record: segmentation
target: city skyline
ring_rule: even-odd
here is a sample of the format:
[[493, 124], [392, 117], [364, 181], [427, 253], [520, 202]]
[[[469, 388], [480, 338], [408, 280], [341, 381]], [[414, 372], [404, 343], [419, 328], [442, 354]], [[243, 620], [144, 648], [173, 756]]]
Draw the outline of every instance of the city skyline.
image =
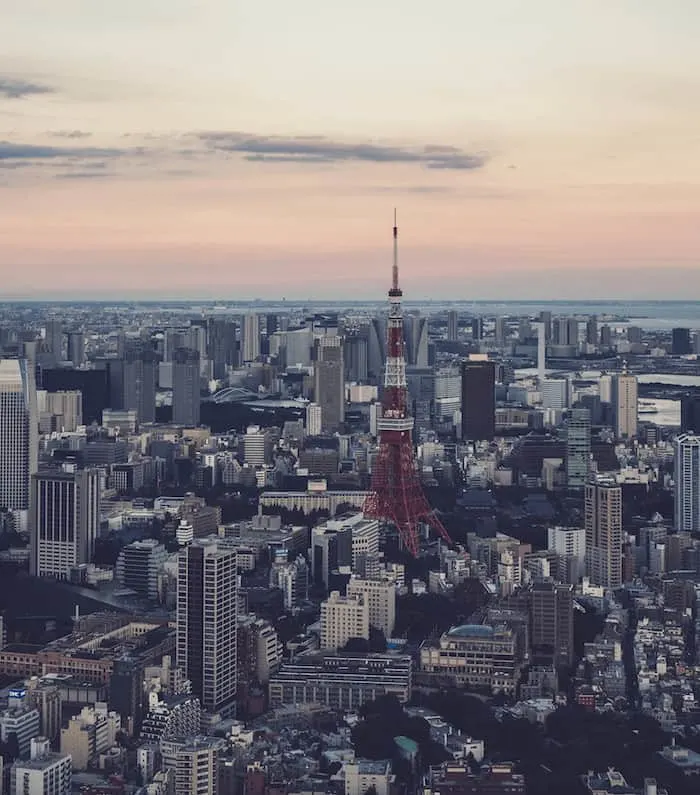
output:
[[700, 56], [693, 38], [700, 11], [691, 0], [678, 0], [671, 15], [652, 2], [570, 2], [501, 0], [486, 7], [450, 0], [438, 0], [429, 9], [415, 1], [355, 2], [352, 12], [318, 0], [227, 3], [214, 0], [204, 8], [190, 0], [164, 4], [151, 0], [107, 10], [75, 0], [30, 0], [2, 9], [6, 35], [0, 68], [0, 270], [7, 298], [143, 296], [320, 299], [342, 294], [363, 299], [382, 296], [389, 279], [391, 210], [398, 204], [401, 233], [401, 279], [407, 298], [520, 299], [574, 298], [681, 298], [700, 293], [694, 207], [700, 197], [700, 141], [697, 137]]

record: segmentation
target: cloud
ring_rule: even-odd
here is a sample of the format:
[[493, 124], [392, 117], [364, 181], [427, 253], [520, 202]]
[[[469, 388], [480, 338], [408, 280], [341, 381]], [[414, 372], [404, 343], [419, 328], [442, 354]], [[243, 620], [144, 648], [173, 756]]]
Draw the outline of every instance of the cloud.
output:
[[47, 85], [33, 82], [19, 78], [0, 75], [0, 99], [22, 99], [30, 96], [54, 93], [55, 89]]
[[6, 141], [0, 141], [0, 164], [8, 162], [37, 161], [43, 161], [66, 158], [88, 159], [95, 158], [111, 158], [120, 157], [130, 154], [140, 154], [143, 150], [125, 150], [114, 148], [84, 147], [64, 147], [18, 143], [14, 143]]
[[60, 130], [48, 132], [51, 137], [69, 139], [80, 139], [90, 137], [92, 133], [79, 130]]
[[437, 146], [409, 147], [376, 143], [349, 143], [337, 141], [321, 136], [299, 136], [291, 137], [250, 135], [238, 132], [205, 132], [198, 135], [199, 139], [211, 149], [221, 152], [242, 154], [245, 159], [256, 162], [289, 162], [305, 164], [323, 164], [344, 162], [387, 163], [413, 163], [430, 169], [449, 170], [470, 170], [482, 168], [489, 158], [482, 152], [470, 152], [451, 146]]

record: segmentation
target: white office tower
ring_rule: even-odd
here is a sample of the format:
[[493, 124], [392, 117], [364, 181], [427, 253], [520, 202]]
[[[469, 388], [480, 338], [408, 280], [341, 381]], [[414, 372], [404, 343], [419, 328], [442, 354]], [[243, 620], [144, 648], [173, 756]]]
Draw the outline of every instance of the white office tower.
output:
[[622, 492], [614, 477], [601, 475], [592, 479], [585, 487], [586, 571], [592, 584], [608, 588], [616, 588], [622, 585], [622, 547], [623, 543], [622, 520]]
[[67, 795], [71, 792], [72, 774], [72, 764], [70, 755], [51, 752], [49, 740], [44, 737], [36, 737], [31, 740], [30, 747], [30, 760], [16, 760], [11, 769], [11, 779], [10, 792], [25, 795]]
[[241, 355], [243, 363], [256, 361], [259, 357], [261, 352], [260, 339], [260, 319], [259, 315], [253, 313], [244, 316], [241, 331]]
[[321, 649], [335, 651], [345, 646], [351, 638], [360, 638], [369, 639], [369, 603], [360, 595], [342, 597], [338, 591], [332, 591], [327, 600], [321, 604]]
[[675, 527], [677, 531], [695, 532], [700, 531], [700, 436], [693, 434], [682, 434], [674, 440], [674, 493]]
[[537, 323], [537, 357], [538, 381], [540, 385], [544, 382], [546, 375], [546, 327], [544, 323]]
[[386, 638], [391, 638], [395, 627], [396, 605], [396, 588], [394, 582], [387, 579], [365, 579], [352, 576], [347, 588], [348, 597], [360, 596], [368, 605], [370, 626], [382, 631]]
[[306, 408], [306, 433], [310, 436], [317, 436], [321, 434], [322, 428], [322, 407], [317, 403], [309, 403]]
[[100, 523], [100, 473], [98, 469], [77, 469], [73, 466], [67, 465], [60, 469], [47, 470], [37, 473], [32, 480], [31, 520], [31, 547], [30, 568], [33, 575], [68, 579], [71, 568], [91, 562]]
[[565, 409], [568, 405], [569, 382], [565, 379], [544, 379], [541, 383], [540, 387], [543, 407], [559, 410]]
[[235, 706], [237, 653], [237, 558], [235, 550], [219, 549], [217, 545], [195, 540], [191, 545], [179, 553], [178, 561], [177, 626], [177, 663], [184, 671], [192, 686], [192, 693], [200, 699], [203, 709], [212, 712], [222, 711], [226, 713]]
[[82, 423], [82, 395], [80, 391], [62, 391], [53, 393], [46, 393], [45, 402], [45, 410], [54, 420], [55, 429], [62, 432], [71, 433], [75, 432]]
[[638, 406], [638, 388], [636, 376], [628, 373], [625, 367], [622, 373], [615, 375], [612, 384], [612, 401], [615, 424], [614, 428], [616, 437], [622, 439], [628, 439], [637, 435]]
[[30, 504], [30, 491], [31, 477], [37, 471], [38, 453], [38, 420], [35, 382], [31, 364], [25, 359], [0, 359], [0, 505], [23, 516], [25, 524]]

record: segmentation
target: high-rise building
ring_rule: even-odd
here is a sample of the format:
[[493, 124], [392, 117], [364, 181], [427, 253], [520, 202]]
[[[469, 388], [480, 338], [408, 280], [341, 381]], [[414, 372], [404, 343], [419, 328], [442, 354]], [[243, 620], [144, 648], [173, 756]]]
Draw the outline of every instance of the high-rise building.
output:
[[52, 417], [55, 424], [55, 429], [61, 431], [71, 433], [76, 431], [78, 427], [83, 424], [82, 413], [82, 394], [78, 391], [63, 391], [61, 392], [52, 392], [46, 393], [46, 412]]
[[455, 310], [449, 310], [447, 314], [447, 340], [453, 342], [458, 340], [458, 312]]
[[692, 350], [691, 343], [690, 332], [689, 328], [674, 328], [672, 331], [672, 355], [686, 355], [690, 354]]
[[172, 406], [173, 410], [172, 419], [175, 424], [195, 427], [199, 425], [200, 417], [200, 355], [198, 351], [190, 348], [177, 348], [173, 353], [172, 361], [173, 365], [173, 399]]
[[586, 570], [592, 583], [608, 588], [619, 588], [622, 583], [622, 549], [623, 543], [622, 520], [622, 495], [621, 488], [613, 477], [601, 475], [590, 480], [585, 487]]
[[599, 342], [597, 318], [596, 315], [590, 315], [586, 323], [586, 342], [590, 345], [597, 346]]
[[154, 350], [141, 342], [126, 346], [122, 362], [122, 390], [123, 396], [121, 408], [136, 411], [140, 423], [155, 423], [155, 404], [156, 386], [158, 374], [158, 357]]
[[481, 341], [483, 338], [483, 317], [476, 317], [472, 319], [471, 325], [472, 333], [472, 337], [475, 342]]
[[546, 377], [540, 385], [542, 404], [544, 408], [549, 408], [557, 410], [563, 410], [568, 406], [569, 384], [568, 380], [564, 378], [556, 379], [548, 379]]
[[700, 397], [693, 394], [684, 395], [681, 401], [681, 431], [684, 433], [700, 433]]
[[368, 606], [369, 612], [369, 622], [370, 626], [382, 631], [386, 638], [391, 638], [395, 626], [396, 608], [396, 587], [393, 581], [382, 579], [366, 579], [352, 576], [347, 588], [347, 597], [361, 596]]
[[79, 367], [84, 363], [85, 357], [85, 345], [84, 334], [81, 332], [72, 332], [68, 334], [68, 346], [67, 344], [68, 359], [73, 365], [75, 367]]
[[342, 338], [336, 335], [318, 337], [316, 345], [316, 356], [314, 364], [314, 386], [315, 402], [321, 406], [322, 432], [331, 433], [337, 431], [344, 422], [345, 412], [345, 387]]
[[544, 664], [569, 667], [573, 661], [574, 647], [573, 585], [545, 582], [533, 584], [529, 595], [530, 617], [531, 621], [530, 636], [532, 655], [535, 661]]
[[567, 488], [572, 489], [583, 489], [587, 481], [590, 467], [591, 449], [591, 419], [589, 410], [584, 408], [571, 409], [567, 423], [566, 435], [566, 458]]
[[507, 323], [507, 318], [499, 315], [495, 320], [495, 328], [494, 333], [495, 343], [497, 347], [503, 347], [505, 344], [508, 328]]
[[462, 439], [471, 441], [480, 440], [492, 440], [495, 434], [495, 363], [485, 360], [470, 360], [462, 363]]
[[674, 439], [674, 522], [676, 531], [696, 532], [700, 530], [700, 435], [685, 433]]
[[216, 545], [196, 541], [180, 552], [178, 561], [177, 624], [177, 662], [191, 682], [193, 694], [199, 697], [203, 708], [209, 711], [226, 711], [235, 703], [237, 652], [237, 558], [235, 550], [219, 549]]
[[91, 562], [100, 522], [100, 475], [97, 469], [77, 469], [69, 464], [62, 469], [39, 471], [32, 480], [31, 537], [31, 570], [34, 575], [68, 579], [72, 567]]
[[309, 403], [306, 408], [306, 433], [311, 436], [319, 436], [322, 432], [322, 407], [317, 403]]
[[628, 439], [637, 435], [638, 406], [638, 389], [636, 376], [627, 372], [626, 367], [622, 373], [614, 375], [612, 383], [612, 399], [615, 427], [616, 438]]
[[63, 344], [64, 336], [62, 323], [58, 320], [50, 320], [46, 322], [44, 329], [44, 345], [47, 352], [52, 355], [53, 359], [57, 363], [63, 361]]
[[37, 471], [38, 453], [38, 423], [36, 390], [32, 368], [26, 359], [0, 359], [0, 506], [15, 512], [27, 512], [30, 506], [30, 477]]
[[168, 557], [168, 553], [163, 545], [156, 540], [150, 539], [137, 540], [123, 547], [117, 559], [115, 574], [118, 581], [122, 587], [132, 590], [144, 597], [156, 601], [160, 595], [160, 570]]
[[223, 317], [212, 317], [208, 319], [207, 330], [207, 356], [212, 364], [212, 375], [214, 379], [219, 380], [225, 379], [228, 367], [234, 366], [237, 362], [236, 323]]
[[256, 361], [261, 355], [260, 324], [260, 315], [253, 313], [244, 315], [241, 327], [241, 358], [243, 363], [252, 362]]
[[320, 620], [321, 626], [321, 649], [325, 651], [336, 651], [344, 647], [351, 638], [360, 638], [369, 639], [369, 605], [363, 594], [349, 595], [343, 598], [338, 591], [332, 591], [327, 600], [322, 603]]
[[422, 317], [417, 312], [405, 314], [404, 321], [405, 357], [407, 366], [427, 367], [429, 363], [428, 340], [428, 326], [427, 319]]

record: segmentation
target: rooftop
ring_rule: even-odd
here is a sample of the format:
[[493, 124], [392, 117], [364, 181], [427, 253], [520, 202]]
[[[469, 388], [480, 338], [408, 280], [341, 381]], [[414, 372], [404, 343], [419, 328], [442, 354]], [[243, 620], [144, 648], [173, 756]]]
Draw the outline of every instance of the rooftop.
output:
[[466, 624], [451, 628], [447, 633], [449, 637], [468, 638], [489, 638], [493, 637], [494, 633], [493, 627], [487, 625], [471, 624]]

